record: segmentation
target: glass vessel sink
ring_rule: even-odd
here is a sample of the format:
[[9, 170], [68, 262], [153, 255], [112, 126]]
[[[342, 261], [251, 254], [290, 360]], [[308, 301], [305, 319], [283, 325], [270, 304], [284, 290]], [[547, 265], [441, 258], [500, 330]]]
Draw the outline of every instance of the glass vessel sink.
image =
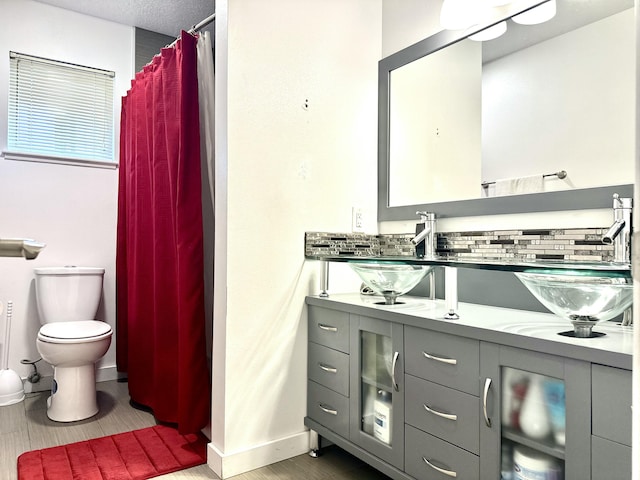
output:
[[513, 272], [519, 279], [538, 300], [553, 313], [570, 321], [574, 327], [573, 332], [566, 332], [562, 334], [583, 338], [604, 335], [592, 332], [593, 326], [598, 322], [612, 319], [619, 315], [632, 305], [633, 297], [633, 287], [631, 278], [610, 276], [532, 273]]
[[414, 288], [425, 276], [432, 268], [431, 266], [421, 265], [409, 265], [386, 263], [350, 263], [351, 268], [357, 273], [364, 283], [376, 293], [385, 297], [385, 304], [391, 305], [396, 303], [396, 298]]

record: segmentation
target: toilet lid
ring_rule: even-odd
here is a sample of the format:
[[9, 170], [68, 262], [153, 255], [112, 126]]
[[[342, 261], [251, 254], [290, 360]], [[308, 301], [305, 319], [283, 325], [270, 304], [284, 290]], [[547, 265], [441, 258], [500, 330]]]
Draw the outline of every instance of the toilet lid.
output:
[[99, 321], [72, 321], [68, 322], [60, 322], [50, 323], [42, 326], [38, 335], [43, 341], [50, 341], [58, 343], [72, 343], [79, 340], [84, 341], [95, 341], [112, 334], [112, 330], [109, 324]]

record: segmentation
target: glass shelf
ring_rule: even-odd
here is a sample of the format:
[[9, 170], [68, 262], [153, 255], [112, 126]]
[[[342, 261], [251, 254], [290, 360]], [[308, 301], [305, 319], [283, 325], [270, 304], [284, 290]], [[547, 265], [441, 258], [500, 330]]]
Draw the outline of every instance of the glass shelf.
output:
[[533, 440], [523, 435], [515, 429], [507, 428], [503, 428], [502, 437], [511, 441], [517, 444], [521, 444], [537, 450], [561, 460], [565, 460], [565, 453], [564, 449], [557, 446], [550, 441], [544, 442]]
[[442, 266], [472, 269], [491, 270], [510, 272], [541, 273], [552, 275], [592, 276], [632, 278], [631, 264], [610, 262], [585, 262], [564, 260], [560, 261], [548, 260], [522, 260], [518, 259], [506, 260], [502, 259], [470, 258], [462, 259], [451, 257], [438, 257], [430, 259], [407, 256], [370, 256], [372, 257], [349, 255], [323, 256], [306, 255], [305, 259], [347, 263], [370, 263]]

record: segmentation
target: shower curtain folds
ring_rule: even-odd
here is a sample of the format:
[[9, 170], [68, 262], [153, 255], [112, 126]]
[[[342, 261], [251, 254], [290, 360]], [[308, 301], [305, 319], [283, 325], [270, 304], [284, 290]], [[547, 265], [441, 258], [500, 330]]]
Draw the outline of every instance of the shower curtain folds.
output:
[[151, 408], [158, 421], [176, 424], [181, 433], [195, 432], [206, 426], [210, 419], [210, 379], [206, 352], [203, 271], [203, 238], [198, 90], [196, 59], [196, 39], [183, 31], [174, 48], [166, 48], [138, 73], [122, 103], [119, 179], [116, 273], [117, 323], [117, 368], [128, 375], [129, 393], [133, 401]]

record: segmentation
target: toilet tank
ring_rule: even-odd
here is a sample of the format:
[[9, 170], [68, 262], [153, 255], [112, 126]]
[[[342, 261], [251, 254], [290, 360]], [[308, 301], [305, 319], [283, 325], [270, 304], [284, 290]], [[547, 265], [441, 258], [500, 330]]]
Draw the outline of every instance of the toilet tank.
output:
[[88, 267], [67, 266], [63, 267], [55, 267], [35, 268], [35, 288], [38, 313], [41, 324], [56, 322], [95, 320], [101, 297], [104, 269], [97, 267]]

